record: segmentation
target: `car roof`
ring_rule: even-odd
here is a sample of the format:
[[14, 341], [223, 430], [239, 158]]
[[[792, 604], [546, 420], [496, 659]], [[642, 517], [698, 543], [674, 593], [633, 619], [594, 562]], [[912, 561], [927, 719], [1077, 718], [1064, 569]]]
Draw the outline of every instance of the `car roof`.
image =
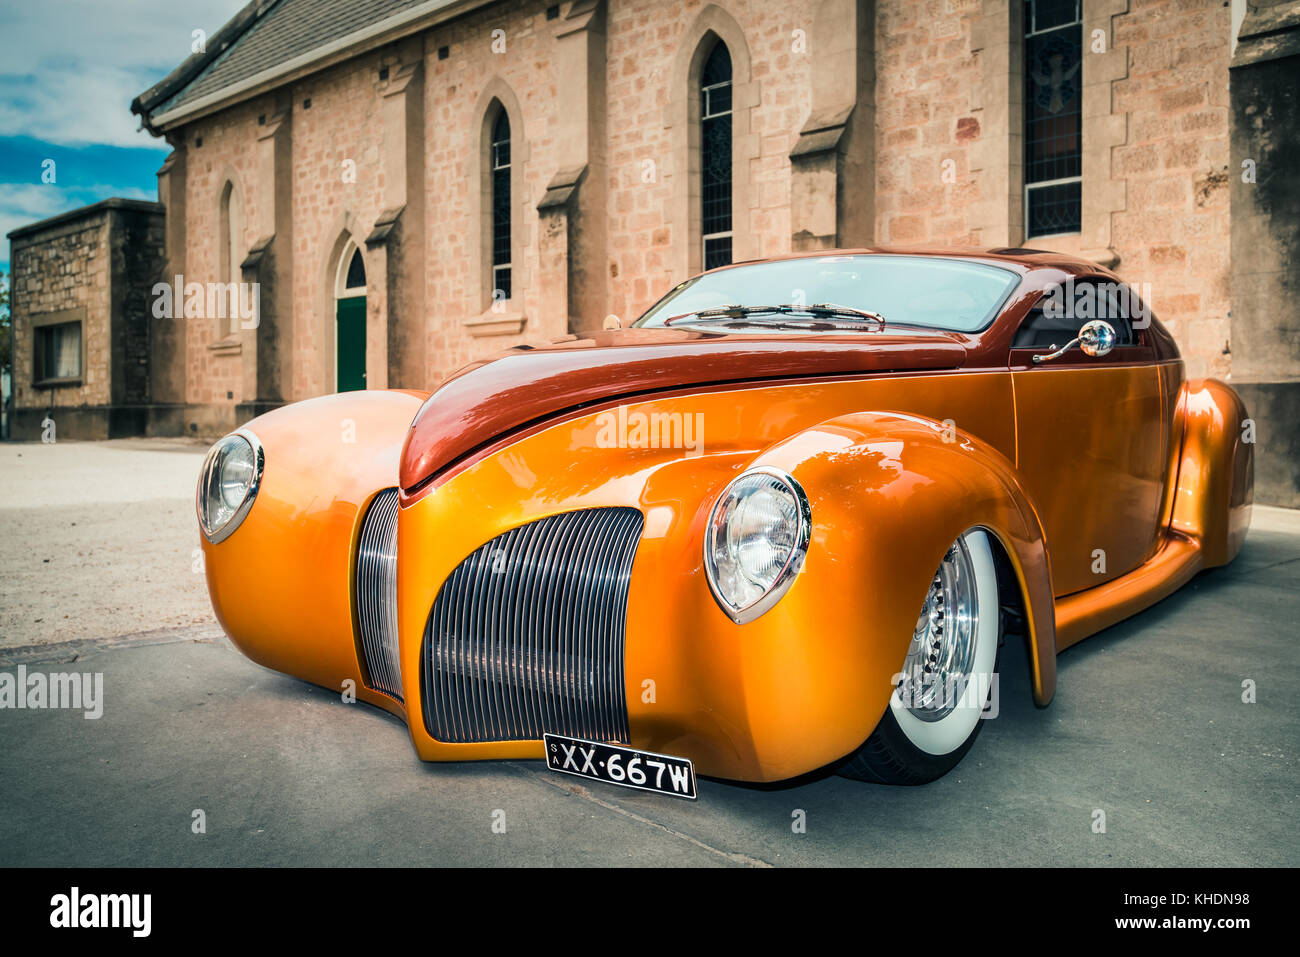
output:
[[927, 257], [942, 259], [963, 259], [1005, 268], [1010, 267], [1024, 273], [1042, 269], [1055, 269], [1075, 276], [1092, 275], [1118, 279], [1112, 272], [1094, 261], [1053, 251], [1014, 247], [985, 248], [962, 246], [881, 246], [827, 249], [800, 252], [782, 256], [744, 261], [717, 267], [709, 272], [717, 272], [749, 265], [833, 256], [884, 255]]

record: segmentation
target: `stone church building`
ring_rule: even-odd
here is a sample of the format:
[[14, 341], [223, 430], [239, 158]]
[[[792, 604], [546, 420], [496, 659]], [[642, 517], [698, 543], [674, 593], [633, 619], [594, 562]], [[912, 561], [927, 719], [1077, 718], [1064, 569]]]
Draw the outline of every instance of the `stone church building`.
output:
[[[816, 248], [930, 244], [1049, 248], [1088, 256], [1151, 288], [1152, 307], [1181, 343], [1190, 376], [1232, 377], [1260, 420], [1260, 499], [1300, 505], [1297, 483], [1300, 352], [1296, 257], [1300, 234], [1296, 179], [1300, 4], [1213, 0], [782, 0], [255, 0], [131, 107], [173, 150], [158, 174], [165, 215], [165, 278], [179, 298], [151, 320], [151, 403], [192, 432], [218, 433], [274, 405], [346, 388], [429, 387], [460, 365], [510, 345], [634, 318], [674, 284], [707, 266]], [[181, 305], [188, 285], [258, 284], [256, 320]]]

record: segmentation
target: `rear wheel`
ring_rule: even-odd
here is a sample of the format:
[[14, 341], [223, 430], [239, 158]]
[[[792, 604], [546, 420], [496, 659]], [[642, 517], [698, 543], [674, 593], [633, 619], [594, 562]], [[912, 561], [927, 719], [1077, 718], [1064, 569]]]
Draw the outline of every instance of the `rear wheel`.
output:
[[993, 686], [1001, 634], [997, 573], [988, 532], [974, 527], [960, 536], [947, 551], [928, 589], [898, 681], [882, 719], [867, 741], [836, 770], [844, 776], [878, 783], [908, 785], [929, 783], [951, 770], [969, 750], [982, 725], [980, 717]]

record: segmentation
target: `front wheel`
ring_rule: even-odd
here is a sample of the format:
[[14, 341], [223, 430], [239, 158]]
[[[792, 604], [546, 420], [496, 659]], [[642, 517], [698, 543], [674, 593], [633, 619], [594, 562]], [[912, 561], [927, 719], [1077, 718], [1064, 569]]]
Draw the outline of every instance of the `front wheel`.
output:
[[895, 677], [896, 686], [883, 717], [866, 742], [836, 770], [844, 776], [883, 784], [916, 785], [931, 782], [951, 770], [971, 747], [982, 725], [981, 714], [995, 687], [998, 650], [1002, 635], [996, 567], [988, 532], [975, 527], [962, 534], [947, 551], [927, 591], [901, 673]]

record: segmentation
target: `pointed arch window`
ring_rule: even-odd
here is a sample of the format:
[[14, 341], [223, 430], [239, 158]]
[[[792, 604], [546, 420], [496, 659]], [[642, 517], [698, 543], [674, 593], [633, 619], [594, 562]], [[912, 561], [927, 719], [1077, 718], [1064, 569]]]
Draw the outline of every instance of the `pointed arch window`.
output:
[[349, 240], [348, 249], [340, 261], [340, 270], [337, 287], [337, 298], [345, 298], [357, 296], [364, 296], [366, 292], [366, 278], [364, 261], [359, 247], [353, 242]]
[[361, 250], [352, 250], [352, 258], [347, 265], [347, 276], [343, 276], [343, 288], [349, 291], [359, 289], [363, 294], [365, 290], [365, 264], [361, 257]]
[[219, 234], [219, 275], [223, 283], [238, 283], [242, 281], [242, 256], [240, 250], [242, 227], [238, 195], [233, 181], [227, 181], [223, 188], [220, 199]]
[[732, 188], [732, 64], [729, 50], [721, 40], [716, 40], [700, 75], [701, 118], [700, 139], [701, 230], [703, 245], [703, 265], [706, 270], [731, 263], [733, 231]]
[[512, 292], [511, 233], [511, 132], [509, 118], [504, 108], [498, 107], [498, 114], [491, 127], [489, 150], [491, 178], [491, 238], [492, 296], [494, 300], [510, 300]]

